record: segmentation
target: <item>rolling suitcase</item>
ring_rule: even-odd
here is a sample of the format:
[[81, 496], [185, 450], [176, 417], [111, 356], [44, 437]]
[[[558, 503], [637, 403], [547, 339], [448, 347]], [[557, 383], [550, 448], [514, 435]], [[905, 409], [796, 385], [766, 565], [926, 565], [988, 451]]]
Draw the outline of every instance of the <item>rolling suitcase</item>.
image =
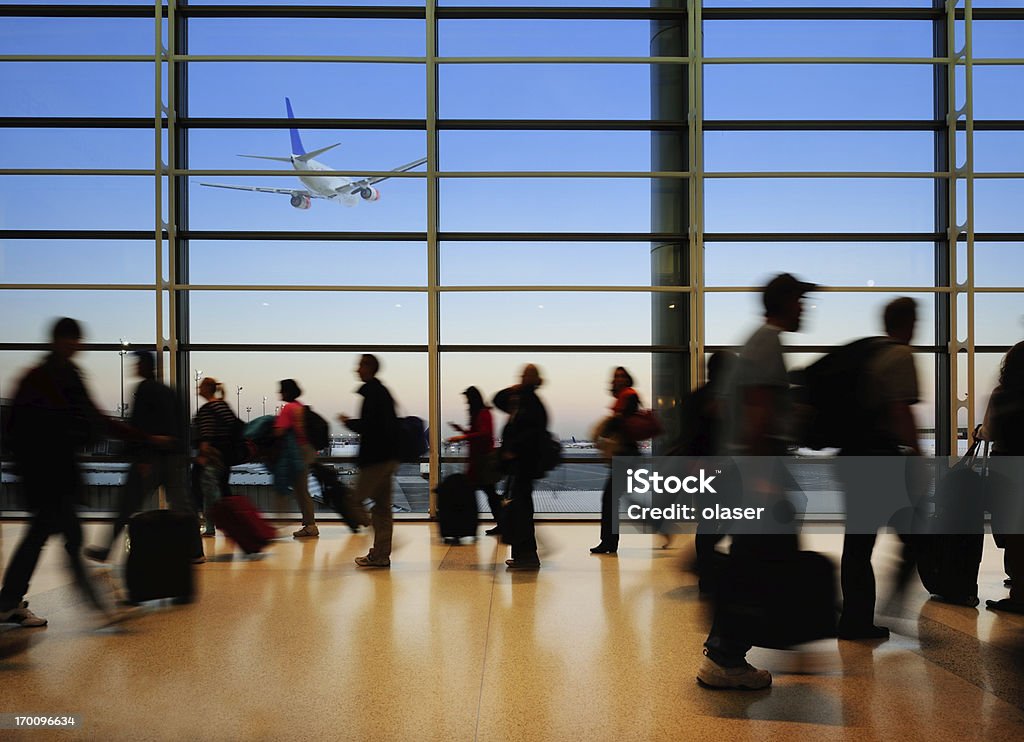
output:
[[464, 474], [454, 474], [445, 478], [434, 491], [438, 494], [437, 505], [437, 514], [441, 536], [444, 541], [455, 541], [464, 537], [476, 538], [478, 523], [478, 513], [475, 488]]
[[925, 534], [912, 537], [911, 543], [919, 574], [926, 590], [940, 601], [972, 607], [978, 605], [978, 579], [984, 544], [984, 476], [974, 469], [978, 453], [982, 454], [982, 472], [988, 452], [987, 447], [982, 451], [980, 442], [976, 438], [965, 455], [937, 484], [935, 496], [935, 513], [926, 520]]
[[354, 492], [341, 481], [334, 467], [319, 463], [310, 466], [310, 472], [319, 484], [323, 503], [341, 517], [353, 533], [357, 533], [361, 526], [369, 526], [369, 519], [365, 507], [355, 500]]
[[259, 553], [277, 534], [275, 528], [268, 523], [246, 497], [238, 495], [221, 498], [211, 508], [211, 515], [217, 528], [221, 529], [228, 537], [235, 541], [246, 554]]
[[916, 536], [912, 541], [913, 552], [917, 562], [917, 569], [926, 590], [937, 599], [945, 602], [973, 607], [978, 605], [978, 578], [984, 543], [984, 534], [963, 534], [943, 533]]
[[134, 603], [167, 598], [172, 598], [179, 602], [190, 602], [193, 598], [194, 590], [192, 559], [197, 556], [196, 549], [199, 525], [195, 514], [169, 510], [155, 510], [136, 514], [128, 523], [128, 555], [125, 567], [125, 581], [129, 600]]
[[757, 646], [782, 649], [807, 642], [836, 636], [836, 590], [835, 567], [827, 557], [814, 552], [796, 551], [776, 557], [726, 557], [719, 571], [715, 624], [722, 634]]

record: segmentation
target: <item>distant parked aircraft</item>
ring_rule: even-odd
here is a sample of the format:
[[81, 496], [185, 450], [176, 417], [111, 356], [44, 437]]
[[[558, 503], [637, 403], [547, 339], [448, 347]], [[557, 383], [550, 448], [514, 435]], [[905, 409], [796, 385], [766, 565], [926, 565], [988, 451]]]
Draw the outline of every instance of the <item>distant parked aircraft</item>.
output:
[[590, 449], [595, 447], [592, 441], [577, 441], [576, 437], [571, 435], [571, 440], [568, 442], [563, 442], [563, 447], [571, 449]]
[[[290, 128], [292, 153], [289, 157], [238, 155], [244, 157], [290, 163], [299, 174], [298, 178], [306, 189], [296, 189], [205, 183], [199, 184], [204, 186], [253, 192], [289, 195], [291, 206], [300, 209], [310, 209], [312, 199], [324, 199], [352, 207], [361, 200], [376, 201], [380, 199], [380, 192], [373, 186], [391, 176], [382, 176], [356, 179], [342, 176], [314, 176], [305, 173], [321, 171], [330, 171], [335, 169], [312, 159], [340, 145], [338, 143], [307, 153], [304, 148], [297, 129]], [[405, 172], [424, 164], [426, 157], [396, 168], [390, 172]], [[290, 100], [285, 98], [288, 119], [294, 119]]]

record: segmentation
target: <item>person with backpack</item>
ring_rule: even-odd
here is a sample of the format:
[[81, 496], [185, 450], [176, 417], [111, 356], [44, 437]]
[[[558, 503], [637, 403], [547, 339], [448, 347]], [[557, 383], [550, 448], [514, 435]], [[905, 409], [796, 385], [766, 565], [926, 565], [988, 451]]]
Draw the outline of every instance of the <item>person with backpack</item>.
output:
[[[845, 490], [847, 527], [841, 561], [841, 580], [843, 607], [838, 627], [839, 638], [844, 640], [885, 639], [890, 635], [888, 628], [874, 624], [876, 589], [871, 557], [877, 534], [872, 527], [883, 528], [888, 522], [875, 522], [874, 505], [879, 502], [880, 488], [887, 487], [898, 479], [901, 486], [905, 479], [896, 475], [865, 478], [859, 461], [841, 457], [921, 455], [912, 407], [919, 399], [918, 377], [910, 344], [917, 321], [916, 301], [908, 297], [899, 297], [884, 307], [883, 320], [886, 336], [869, 343], [857, 343], [862, 348], [850, 360], [852, 373], [842, 392], [853, 406], [840, 422], [845, 428], [838, 468]], [[897, 589], [906, 584], [914, 564], [909, 544], [904, 541], [902, 562], [897, 579]], [[891, 498], [882, 493], [882, 500]]]
[[[601, 423], [600, 437], [615, 440], [614, 456], [640, 456], [639, 442], [631, 437], [628, 426], [628, 419], [637, 414], [641, 407], [639, 397], [633, 386], [633, 378], [625, 368], [620, 366], [614, 370], [609, 390], [614, 399], [611, 409], [611, 415]], [[600, 534], [600, 543], [589, 551], [594, 554], [617, 554], [619, 535], [613, 524], [614, 517], [619, 506], [618, 498], [614, 496], [610, 471], [602, 495], [602, 504]]]
[[356, 368], [356, 374], [363, 385], [356, 391], [363, 399], [359, 418], [352, 418], [342, 413], [337, 419], [360, 436], [357, 460], [359, 471], [355, 486], [355, 499], [360, 504], [372, 498], [371, 520], [374, 532], [374, 543], [367, 555], [354, 558], [357, 566], [367, 568], [389, 568], [392, 549], [393, 527], [392, 497], [393, 477], [398, 468], [400, 456], [398, 449], [399, 426], [393, 396], [377, 377], [380, 370], [380, 361], [373, 354], [362, 354]]
[[18, 384], [13, 400], [5, 441], [9, 441], [27, 510], [31, 511], [31, 519], [8, 563], [0, 592], [0, 623], [14, 623], [26, 628], [47, 626], [47, 620], [32, 612], [24, 598], [42, 550], [51, 535], [62, 534], [75, 584], [93, 607], [110, 619], [117, 619], [116, 609], [107, 603], [90, 577], [81, 557], [82, 530], [77, 508], [82, 488], [82, 477], [77, 458], [79, 450], [104, 432], [126, 440], [145, 441], [156, 448], [165, 442], [162, 438], [151, 436], [102, 414], [88, 393], [79, 370], [72, 360], [81, 348], [82, 330], [77, 320], [65, 317], [57, 321], [52, 328], [51, 351], [43, 362], [29, 371]]
[[523, 369], [520, 383], [497, 393], [493, 400], [494, 406], [510, 415], [503, 431], [500, 458], [509, 475], [505, 491], [507, 506], [506, 520], [503, 524], [503, 541], [511, 545], [511, 559], [506, 560], [508, 569], [534, 571], [540, 568], [534, 522], [533, 481], [545, 474], [545, 447], [551, 439], [547, 431], [548, 417], [546, 409], [536, 391], [544, 382], [535, 364], [528, 364]]
[[273, 427], [277, 449], [273, 469], [275, 487], [279, 492], [286, 493], [291, 490], [300, 508], [303, 526], [292, 534], [296, 538], [317, 538], [320, 534], [315, 518], [314, 504], [308, 489], [309, 466], [316, 460], [316, 452], [310, 442], [307, 431], [306, 418], [307, 408], [299, 401], [302, 391], [294, 379], [286, 379], [279, 382], [279, 393], [284, 403], [274, 422]]
[[470, 385], [463, 393], [466, 398], [469, 410], [469, 429], [454, 423], [449, 424], [462, 435], [451, 437], [448, 443], [469, 442], [469, 461], [465, 471], [465, 475], [473, 487], [484, 492], [495, 521], [495, 526], [485, 531], [486, 535], [501, 535], [501, 522], [502, 510], [501, 501], [496, 490], [496, 480], [498, 475], [493, 457], [494, 449], [493, 417], [478, 388]]
[[207, 376], [199, 383], [198, 392], [205, 402], [196, 413], [194, 421], [197, 439], [197, 457], [193, 475], [195, 479], [195, 489], [198, 493], [196, 510], [201, 509], [205, 512], [204, 536], [214, 536], [216, 531], [208, 508], [212, 503], [206, 495], [208, 488], [201, 485], [203, 481], [213, 479], [216, 483], [217, 497], [230, 496], [229, 478], [232, 464], [239, 463], [240, 448], [243, 444], [242, 431], [244, 425], [225, 401], [224, 385]]
[[[794, 407], [780, 334], [799, 331], [803, 315], [802, 298], [817, 287], [783, 272], [768, 282], [762, 292], [766, 320], [750, 337], [740, 351], [732, 384], [730, 450], [738, 455], [764, 457], [783, 456], [793, 444], [796, 424]], [[717, 689], [757, 690], [768, 687], [772, 681], [770, 672], [755, 668], [746, 661], [746, 654], [752, 645], [750, 637], [734, 629], [727, 605], [719, 598], [716, 602], [713, 623], [704, 647], [704, 659], [697, 671], [697, 680], [702, 686]], [[798, 553], [798, 541], [795, 534], [733, 534], [729, 558], [730, 568], [738, 573], [755, 569], [763, 561], [784, 562]], [[757, 493], [766, 502], [782, 503], [784, 495], [779, 482], [764, 478]]]
[[[155, 354], [150, 351], [135, 351], [136, 371], [141, 380], [135, 391], [129, 421], [130, 425], [148, 434], [168, 441], [167, 445], [157, 449], [139, 444], [134, 445], [128, 450], [132, 461], [120, 499], [118, 514], [105, 545], [87, 547], [84, 551], [86, 557], [96, 562], [106, 562], [118, 537], [127, 526], [132, 515], [141, 510], [148, 496], [163, 486], [169, 509], [194, 514], [195, 509], [186, 484], [187, 467], [186, 430], [187, 416], [180, 399], [173, 389], [157, 379]], [[206, 562], [197, 526], [194, 540], [189, 546], [194, 564]]]

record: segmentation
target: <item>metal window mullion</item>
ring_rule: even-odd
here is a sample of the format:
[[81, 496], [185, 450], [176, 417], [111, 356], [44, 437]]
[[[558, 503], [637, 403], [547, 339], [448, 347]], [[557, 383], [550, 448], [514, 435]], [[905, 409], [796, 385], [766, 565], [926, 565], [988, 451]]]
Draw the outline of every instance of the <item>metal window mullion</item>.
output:
[[688, 99], [688, 159], [687, 168], [691, 175], [688, 186], [689, 210], [689, 252], [690, 318], [689, 344], [690, 350], [690, 383], [691, 389], [704, 381], [704, 282], [703, 227], [704, 223], [703, 202], [704, 177], [703, 144], [703, 87], [702, 0], [688, 0]]
[[155, 212], [154, 290], [155, 310], [154, 314], [157, 355], [157, 370], [159, 375], [163, 375], [163, 343], [162, 333], [163, 321], [163, 312], [162, 289], [163, 240], [164, 230], [172, 229], [171, 224], [163, 222], [163, 180], [165, 169], [162, 150], [164, 133], [162, 123], [164, 111], [162, 88], [163, 84], [163, 62], [166, 52], [163, 46], [163, 6], [161, 0], [154, 0], [154, 53], [153, 57], [154, 71], [154, 144]]
[[968, 428], [973, 428], [977, 421], [975, 385], [975, 303], [974, 280], [974, 208], [973, 103], [973, 0], [965, 0], [964, 14], [965, 36], [964, 55], [965, 77], [965, 150], [964, 167], [966, 186], [966, 209], [964, 225], [966, 229], [966, 272], [965, 283], [967, 307], [967, 325], [965, 339], [967, 355], [967, 386], [966, 393], [968, 417]]
[[[168, 273], [165, 287], [168, 299], [168, 336], [161, 342], [169, 351], [171, 371], [171, 383], [180, 391], [186, 388], [185, 377], [178, 379], [181, 369], [178, 360], [178, 345], [180, 325], [178, 313], [178, 295], [169, 288], [182, 280], [179, 276], [178, 213], [178, 183], [171, 170], [177, 166], [178, 146], [177, 113], [179, 105], [178, 96], [178, 68], [173, 59], [178, 52], [178, 30], [177, 0], [167, 0], [168, 27], [167, 74], [167, 124], [168, 158], [166, 170], [168, 190], [167, 228], [168, 250]], [[181, 18], [180, 23], [187, 23]]]
[[[942, 412], [949, 415], [948, 438], [944, 448], [947, 453], [954, 453], [957, 449], [960, 404], [958, 391], [959, 383], [958, 366], [959, 362], [958, 321], [959, 294], [957, 268], [958, 239], [957, 212], [957, 125], [958, 115], [956, 105], [956, 48], [955, 37], [957, 0], [945, 0], [946, 17], [945, 21], [947, 61], [946, 98], [945, 114], [947, 126], [946, 135], [946, 153], [948, 168], [954, 175], [948, 182], [946, 211], [947, 229], [947, 254], [946, 277], [951, 288], [944, 318], [948, 328], [947, 388], [948, 392], [946, 409]], [[936, 453], [942, 453], [941, 447]]]
[[436, 516], [436, 488], [440, 481], [440, 457], [442, 436], [440, 374], [440, 251], [438, 238], [439, 230], [439, 148], [437, 123], [439, 102], [437, 0], [427, 0], [425, 11], [426, 90], [427, 194], [427, 254], [428, 372], [428, 411], [430, 434], [428, 458], [429, 476], [428, 512], [431, 518]]
[[700, 60], [703, 64], [726, 65], [872, 65], [878, 64], [893, 65], [930, 65], [946, 63], [947, 59], [939, 57], [711, 57]]

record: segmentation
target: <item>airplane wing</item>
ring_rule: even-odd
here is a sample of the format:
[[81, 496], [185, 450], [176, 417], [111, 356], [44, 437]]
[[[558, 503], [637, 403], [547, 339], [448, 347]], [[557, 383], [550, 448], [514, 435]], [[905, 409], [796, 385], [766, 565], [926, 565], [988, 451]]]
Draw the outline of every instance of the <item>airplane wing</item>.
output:
[[299, 193], [310, 198], [326, 199], [327, 197], [313, 193], [304, 189], [288, 189], [264, 187], [203, 183], [199, 184], [203, 186], [245, 191], [277, 194], [292, 195]]
[[[358, 193], [362, 188], [373, 185], [391, 177], [386, 175], [361, 179], [350, 183], [336, 190], [337, 193], [343, 196]], [[424, 164], [427, 162], [426, 157], [399, 167], [392, 170], [391, 172], [404, 172]]]

